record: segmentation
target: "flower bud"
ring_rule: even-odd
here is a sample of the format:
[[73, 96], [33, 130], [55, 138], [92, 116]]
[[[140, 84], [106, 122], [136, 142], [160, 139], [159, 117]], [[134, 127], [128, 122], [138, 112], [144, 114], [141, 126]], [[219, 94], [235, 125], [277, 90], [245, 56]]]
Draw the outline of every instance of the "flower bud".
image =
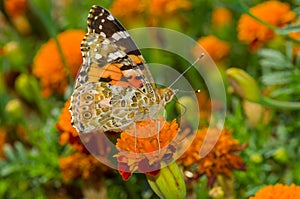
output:
[[18, 68], [19, 70], [21, 66], [22, 68], [24, 65], [25, 56], [20, 47], [19, 43], [15, 42], [16, 41], [12, 41], [8, 43], [3, 47], [4, 54], [8, 59], [10, 63], [12, 66]]
[[283, 147], [278, 148], [275, 152], [274, 151], [273, 157], [275, 160], [281, 163], [287, 163], [289, 160], [288, 154], [285, 148]]
[[147, 175], [147, 180], [149, 184], [152, 189], [160, 198], [175, 199], [181, 199], [185, 198], [186, 194], [186, 189], [183, 175], [180, 170], [176, 163], [173, 163], [161, 169], [158, 175], [155, 176]]
[[250, 156], [250, 161], [257, 164], [261, 163], [263, 160], [263, 158], [261, 154], [256, 153]]
[[241, 97], [250, 101], [254, 102], [258, 102], [261, 100], [261, 96], [259, 88], [255, 80], [247, 73], [244, 70], [236, 68], [231, 68], [226, 71], [226, 72], [228, 80], [230, 84], [236, 93]]
[[32, 76], [25, 74], [20, 74], [16, 80], [15, 84], [15, 88], [21, 97], [23, 98], [29, 102], [36, 102], [40, 97], [40, 93], [39, 84], [37, 80]]
[[9, 101], [6, 105], [5, 110], [7, 114], [9, 117], [9, 119], [17, 120], [22, 118], [23, 116], [23, 108], [20, 100], [18, 99], [13, 99]]
[[223, 187], [216, 187], [212, 188], [209, 192], [210, 197], [212, 197], [214, 199], [223, 199], [224, 197], [224, 192], [222, 188]]

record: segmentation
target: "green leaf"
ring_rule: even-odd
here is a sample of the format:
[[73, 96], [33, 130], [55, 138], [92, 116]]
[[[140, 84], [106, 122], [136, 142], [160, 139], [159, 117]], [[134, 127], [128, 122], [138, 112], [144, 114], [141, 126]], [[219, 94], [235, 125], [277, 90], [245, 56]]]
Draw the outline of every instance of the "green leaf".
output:
[[260, 60], [260, 64], [264, 67], [266, 67], [276, 69], [280, 69], [293, 68], [293, 65], [286, 59], [285, 55], [280, 52], [276, 50], [270, 49], [263, 49], [258, 52], [258, 54], [263, 58]]
[[287, 35], [292, 32], [299, 32], [300, 30], [300, 25], [298, 24], [296, 25], [290, 25], [280, 29], [276, 29], [275, 32], [278, 34], [283, 35]]
[[286, 84], [291, 82], [291, 73], [289, 72], [283, 71], [285, 72], [275, 72], [267, 74], [262, 76], [262, 82], [267, 85], [281, 85]]
[[22, 161], [26, 161], [27, 157], [26, 156], [26, 152], [24, 147], [22, 143], [18, 142], [15, 143], [16, 154], [19, 160], [20, 159]]
[[13, 149], [10, 145], [5, 145], [4, 148], [5, 155], [7, 159], [7, 160], [12, 162], [16, 160], [17, 159]]

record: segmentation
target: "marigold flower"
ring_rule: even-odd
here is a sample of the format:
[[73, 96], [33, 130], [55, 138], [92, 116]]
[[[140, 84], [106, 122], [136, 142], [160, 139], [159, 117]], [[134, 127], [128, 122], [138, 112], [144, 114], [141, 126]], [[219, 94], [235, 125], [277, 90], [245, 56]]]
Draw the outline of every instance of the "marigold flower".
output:
[[231, 137], [232, 131], [228, 131], [227, 129], [222, 130], [220, 136], [215, 145], [209, 153], [204, 157], [200, 157], [199, 153], [201, 148], [207, 146], [202, 146], [205, 138], [208, 139], [206, 142], [212, 144], [215, 142], [216, 136], [218, 136], [219, 131], [217, 128], [211, 129], [212, 131], [208, 138], [206, 138], [208, 128], [203, 129], [198, 131], [191, 145], [187, 150], [177, 161], [177, 162], [182, 164], [186, 167], [190, 167], [195, 164], [198, 165], [198, 172], [199, 176], [206, 175], [208, 179], [208, 185], [212, 186], [215, 180], [217, 175], [222, 174], [229, 177], [232, 175], [232, 170], [245, 170], [245, 165], [243, 161], [239, 155], [234, 153], [241, 150], [246, 146], [240, 146], [237, 141]]
[[[67, 70], [65, 67], [55, 41], [51, 38], [48, 42], [43, 45], [37, 53], [34, 59], [33, 70], [33, 74], [39, 78], [41, 82], [42, 88], [42, 94], [45, 98], [49, 96], [54, 92], [58, 94], [63, 94], [68, 84], [68, 77]], [[83, 38], [85, 34], [85, 32], [81, 30], [69, 30], [62, 33], [58, 34], [58, 40], [60, 44], [68, 69], [71, 73], [74, 79], [82, 62], [82, 57], [80, 49], [80, 45]]]
[[[111, 6], [110, 10], [114, 15], [115, 16], [121, 19], [126, 21], [127, 20], [133, 19], [140, 15], [144, 12], [145, 4], [146, 2], [138, 0], [115, 0]], [[124, 8], [126, 7], [126, 12], [124, 12]], [[132, 6], [127, 6], [130, 5]]]
[[[226, 57], [227, 57], [230, 51], [230, 46], [228, 42], [223, 41], [212, 35], [204, 37], [203, 37], [198, 40], [198, 42], [208, 53], [215, 62], [220, 61]], [[195, 56], [199, 56], [200, 52], [196, 49], [195, 48], [194, 53]]]
[[[288, 34], [291, 38], [299, 41], [300, 39], [300, 31], [296, 32], [291, 32]], [[298, 55], [300, 51], [300, 47], [299, 45], [295, 45], [293, 48], [293, 52], [292, 50], [294, 56], [297, 56]], [[298, 24], [296, 25], [299, 25], [299, 21], [295, 24], [294, 25]]]
[[3, 3], [4, 8], [7, 14], [11, 17], [22, 15], [25, 13], [28, 7], [27, 6], [27, 0], [4, 0]]
[[59, 143], [62, 145], [69, 144], [75, 149], [76, 153], [59, 159], [59, 165], [62, 172], [63, 181], [67, 181], [71, 179], [77, 179], [81, 178], [91, 180], [98, 182], [100, 176], [111, 170], [108, 167], [101, 163], [97, 159], [92, 156], [81, 142], [79, 135], [76, 130], [72, 127], [71, 122], [71, 115], [69, 111], [70, 100], [65, 103], [58, 121], [56, 127], [60, 133]]
[[5, 130], [0, 128], [0, 159], [5, 157], [4, 152], [4, 146], [6, 142], [6, 132]]
[[[172, 154], [175, 152], [175, 148], [171, 142], [176, 138], [178, 131], [178, 125], [174, 119], [172, 122], [164, 122], [161, 118], [160, 123], [163, 124], [161, 129], [159, 133], [159, 138], [158, 140], [157, 123], [158, 123], [155, 119], [147, 122], [140, 122], [136, 124], [136, 132], [137, 136], [135, 138], [134, 133], [122, 132], [121, 137], [117, 140], [116, 147], [120, 152], [116, 155], [118, 162], [119, 171], [125, 181], [130, 177], [132, 172], [139, 170], [140, 172], [147, 173], [153, 175], [158, 174], [160, 167], [160, 161], [168, 161], [172, 158]], [[133, 127], [130, 132], [134, 131]]]
[[293, 184], [289, 186], [287, 185], [279, 184], [275, 184], [277, 185], [270, 185], [263, 188], [258, 191], [255, 195], [255, 196], [248, 198], [251, 199], [296, 199], [300, 198], [300, 186], [297, 186]]
[[226, 25], [232, 21], [232, 15], [230, 11], [228, 9], [224, 8], [217, 8], [213, 10], [212, 15], [212, 25], [217, 28], [222, 27], [225, 25]]
[[158, 16], [162, 16], [169, 15], [173, 14], [179, 10], [184, 9], [182, 10], [187, 10], [191, 8], [192, 4], [187, 0], [151, 0], [150, 2], [150, 6], [149, 10], [151, 15]]
[[103, 176], [106, 172], [111, 171], [108, 167], [100, 163], [97, 159], [90, 155], [81, 153], [76, 153], [66, 157], [61, 157], [59, 160], [59, 166], [62, 172], [62, 177], [64, 181], [68, 181], [72, 179], [78, 179], [93, 180], [97, 182], [99, 181], [99, 176]]
[[[245, 14], [243, 14], [240, 19], [238, 23], [238, 36], [239, 40], [249, 45], [250, 50], [256, 50], [262, 46], [266, 42], [274, 38], [275, 33], [267, 27], [249, 16]], [[290, 7], [288, 3], [286, 3], [275, 1], [267, 1], [251, 8], [250, 11], [251, 13], [260, 19], [272, 25], [277, 27], [281, 27], [289, 23], [295, 19], [296, 14], [290, 10]]]
[[88, 152], [81, 142], [79, 135], [75, 128], [71, 125], [71, 115], [69, 111], [70, 101], [69, 99], [65, 104], [59, 117], [59, 121], [56, 123], [56, 127], [60, 133], [59, 143], [62, 145], [69, 143], [72, 147], [76, 151], [88, 154]]

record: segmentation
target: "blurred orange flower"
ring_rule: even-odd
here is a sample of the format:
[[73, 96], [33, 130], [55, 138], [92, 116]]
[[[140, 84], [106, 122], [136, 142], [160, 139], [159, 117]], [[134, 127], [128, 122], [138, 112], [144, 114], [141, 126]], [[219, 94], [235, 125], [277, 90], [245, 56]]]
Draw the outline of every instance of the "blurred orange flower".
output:
[[[249, 16], [245, 14], [243, 14], [240, 19], [238, 23], [238, 36], [239, 40], [249, 45], [250, 50], [256, 50], [262, 46], [265, 43], [273, 38], [274, 38], [275, 33], [264, 25], [258, 22]], [[288, 3], [286, 3], [275, 1], [267, 1], [251, 8], [250, 11], [251, 13], [260, 19], [272, 25], [277, 27], [281, 27], [289, 23], [296, 18], [296, 14], [292, 11], [291, 11]]]
[[[130, 177], [132, 173], [138, 169], [141, 172], [151, 174], [157, 174], [160, 168], [160, 161], [167, 161], [171, 159], [172, 155], [175, 151], [175, 148], [172, 142], [176, 137], [178, 132], [178, 125], [174, 119], [171, 123], [165, 121], [165, 123], [161, 118], [160, 123], [163, 124], [161, 129], [158, 135], [157, 131], [158, 127], [157, 125], [158, 123], [155, 119], [147, 122], [138, 122], [136, 126], [136, 130], [137, 138], [131, 133], [123, 132], [120, 137], [117, 141], [116, 146], [120, 152], [114, 156], [118, 158], [119, 167], [119, 171], [125, 181]], [[134, 131], [133, 127], [130, 132]]]
[[98, 182], [100, 176], [101, 176], [108, 171], [112, 171], [108, 167], [104, 165], [91, 155], [82, 143], [80, 139], [79, 135], [76, 130], [72, 127], [71, 122], [71, 115], [69, 111], [70, 99], [65, 104], [59, 117], [59, 121], [56, 123], [56, 127], [60, 133], [59, 143], [62, 145], [70, 144], [76, 152], [66, 157], [62, 157], [59, 159], [59, 163], [62, 174], [63, 179], [66, 181], [73, 179], [81, 178], [91, 180], [95, 180], [95, 182]]
[[4, 146], [6, 142], [6, 132], [5, 130], [0, 128], [0, 159], [5, 157], [4, 152]]
[[108, 167], [100, 163], [97, 159], [90, 155], [81, 153], [76, 153], [65, 157], [61, 157], [59, 160], [59, 166], [62, 172], [62, 177], [64, 181], [67, 181], [77, 179], [83, 179], [92, 181], [99, 182], [99, 177], [104, 175], [106, 172], [111, 171]]
[[56, 123], [56, 127], [60, 133], [59, 143], [62, 145], [69, 143], [72, 147], [76, 151], [88, 154], [88, 152], [84, 146], [81, 142], [79, 135], [75, 128], [71, 125], [71, 115], [69, 111], [70, 101], [69, 99], [65, 104], [59, 117], [59, 121]]
[[[137, 0], [115, 0], [112, 5], [110, 9], [114, 16], [121, 19], [125, 21], [137, 18], [138, 17], [144, 12], [144, 8], [146, 7], [146, 3], [145, 1]], [[124, 12], [124, 8], [126, 8], [126, 12]], [[130, 5], [132, 6], [127, 6]]]
[[26, 12], [27, 8], [27, 0], [4, 0], [3, 3], [3, 5], [4, 9], [9, 16], [12, 17], [20, 15], [22, 15]]
[[[197, 172], [199, 176], [206, 175], [208, 179], [208, 185], [212, 186], [218, 174], [222, 174], [228, 177], [232, 175], [232, 170], [245, 170], [245, 165], [243, 161], [240, 156], [235, 153], [243, 149], [246, 146], [239, 145], [238, 141], [231, 137], [233, 131], [229, 131], [226, 129], [222, 130], [219, 139], [215, 138], [219, 135], [219, 129], [215, 128], [211, 129], [210, 135], [206, 138], [208, 129], [204, 127], [204, 129], [198, 131], [191, 145], [187, 150], [177, 161], [186, 167], [192, 167], [195, 163], [197, 166]], [[204, 157], [200, 157], [199, 153], [201, 148], [209, 145], [202, 146], [205, 139], [209, 139], [205, 141], [206, 144], [213, 144], [217, 140], [215, 145], [208, 154]]]
[[287, 185], [279, 184], [275, 184], [277, 185], [270, 185], [263, 188], [258, 191], [255, 195], [255, 196], [248, 198], [251, 199], [299, 199], [300, 197], [300, 186], [297, 186], [293, 184], [289, 186]]
[[232, 20], [232, 15], [230, 11], [228, 9], [224, 8], [217, 8], [213, 10], [212, 15], [212, 25], [217, 28], [223, 27], [224, 25], [228, 25]]
[[81, 30], [69, 30], [58, 34], [58, 38], [67, 66], [65, 66], [63, 62], [55, 41], [54, 39], [51, 39], [40, 48], [36, 55], [34, 59], [33, 68], [33, 74], [39, 78], [41, 82], [42, 88], [42, 95], [45, 97], [49, 97], [53, 92], [59, 94], [63, 94], [68, 85], [68, 76], [67, 71], [70, 71], [73, 78], [75, 78], [78, 71], [81, 65], [82, 61], [82, 57], [80, 49], [81, 42], [85, 34], [85, 32]]
[[[219, 62], [217, 61], [221, 61], [226, 57], [227, 57], [230, 51], [230, 44], [227, 42], [223, 41], [212, 35], [209, 36], [203, 37], [198, 40], [198, 42], [208, 53], [214, 61]], [[194, 50], [194, 54], [197, 58], [201, 52], [196, 49]]]
[[[119, 18], [128, 25], [132, 25], [132, 20], [135, 24], [145, 24], [156, 25], [162, 18], [164, 22], [168, 18], [172, 18], [173, 21], [178, 19], [178, 10], [188, 10], [193, 6], [189, 0], [144, 0], [140, 1], [136, 0], [117, 0], [113, 2], [111, 7], [111, 11], [115, 16]], [[124, 7], [129, 8], [124, 13]], [[133, 6], [127, 6], [131, 4]]]
[[149, 10], [151, 15], [155, 16], [159, 16], [163, 17], [167, 15], [171, 15], [175, 13], [179, 10], [184, 9], [182, 10], [187, 10], [191, 8], [192, 6], [191, 2], [187, 0], [151, 0]]

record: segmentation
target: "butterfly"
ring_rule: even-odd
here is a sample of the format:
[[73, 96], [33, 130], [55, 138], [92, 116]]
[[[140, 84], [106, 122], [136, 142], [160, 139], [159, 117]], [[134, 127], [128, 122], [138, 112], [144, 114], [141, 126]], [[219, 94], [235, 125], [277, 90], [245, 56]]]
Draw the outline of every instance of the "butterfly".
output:
[[112, 131], [121, 132], [141, 121], [154, 120], [158, 121], [158, 114], [165, 109], [166, 104], [171, 101], [176, 93], [176, 90], [169, 88], [158, 89], [155, 85], [153, 78], [143, 57], [137, 46], [127, 31], [113, 15], [107, 10], [102, 7], [93, 5], [89, 13], [87, 23], [88, 27], [88, 31], [84, 37], [81, 46], [81, 50], [83, 58], [83, 63], [76, 78], [74, 91], [71, 97], [70, 110], [72, 118], [71, 123], [79, 133], [100, 132]]

